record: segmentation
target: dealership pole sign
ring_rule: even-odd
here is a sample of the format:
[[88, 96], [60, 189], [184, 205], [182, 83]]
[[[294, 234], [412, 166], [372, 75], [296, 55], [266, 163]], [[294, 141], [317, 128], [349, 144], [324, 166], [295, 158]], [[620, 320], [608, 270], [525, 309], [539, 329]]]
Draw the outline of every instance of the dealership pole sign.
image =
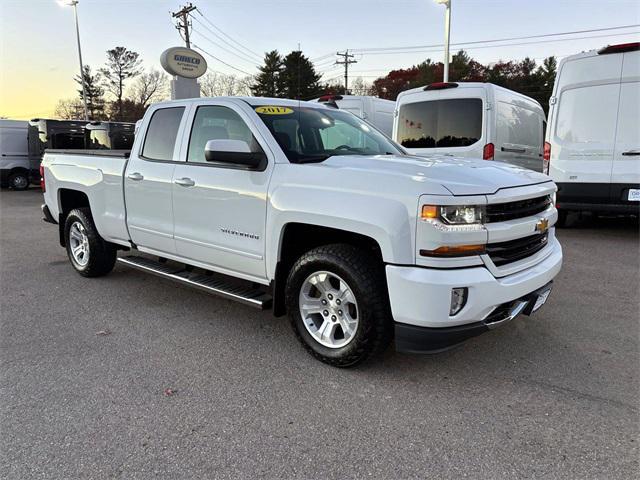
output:
[[171, 83], [172, 99], [195, 98], [200, 97], [199, 86], [196, 80], [207, 72], [207, 64], [205, 58], [199, 53], [192, 49], [184, 47], [173, 47], [164, 51], [160, 58], [160, 62], [165, 71], [175, 77]]

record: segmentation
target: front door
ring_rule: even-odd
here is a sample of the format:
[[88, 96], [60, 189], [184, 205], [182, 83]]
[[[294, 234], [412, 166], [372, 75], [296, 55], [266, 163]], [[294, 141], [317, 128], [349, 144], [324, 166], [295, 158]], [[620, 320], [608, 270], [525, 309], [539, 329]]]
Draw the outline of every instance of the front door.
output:
[[126, 212], [129, 234], [132, 240], [141, 250], [150, 249], [156, 252], [174, 254], [176, 250], [173, 237], [172, 182], [179, 147], [176, 142], [185, 110], [184, 105], [179, 107], [159, 108], [152, 115], [147, 130], [138, 134], [145, 135], [142, 150], [133, 151], [124, 176]]
[[253, 280], [262, 280], [266, 277], [264, 253], [268, 181], [273, 165], [272, 157], [264, 171], [249, 170], [245, 167], [206, 161], [205, 156], [205, 146], [208, 140], [223, 139], [245, 140], [252, 149], [262, 149], [269, 153], [258, 132], [248, 126], [254, 123], [248, 120], [247, 113], [230, 104], [225, 105], [223, 101], [215, 104], [199, 105], [190, 115], [193, 119], [186, 152], [186, 161], [176, 166], [173, 176], [173, 189], [174, 236], [178, 255], [205, 265], [214, 270]]

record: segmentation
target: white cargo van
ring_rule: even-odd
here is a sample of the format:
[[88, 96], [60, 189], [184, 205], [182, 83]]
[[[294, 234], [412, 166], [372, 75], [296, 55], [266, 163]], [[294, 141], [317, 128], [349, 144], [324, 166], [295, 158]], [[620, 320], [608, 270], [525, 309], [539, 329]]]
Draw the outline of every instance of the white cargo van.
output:
[[565, 221], [568, 211], [583, 211], [638, 214], [640, 205], [640, 42], [606, 47], [597, 51], [590, 51], [567, 57], [560, 62], [550, 103], [549, 126], [546, 136], [545, 151], [548, 172], [558, 185], [557, 202], [561, 222]]
[[34, 173], [29, 159], [28, 146], [28, 131], [29, 123], [25, 121], [10, 120], [2, 119], [0, 122], [0, 184], [2, 188], [10, 187], [17, 190], [22, 190], [27, 189]]
[[537, 171], [543, 170], [543, 147], [545, 123], [544, 111], [538, 102], [531, 98], [505, 88], [488, 83], [470, 82], [440, 82], [402, 92], [397, 99], [393, 138], [410, 152], [417, 155], [440, 154], [479, 158], [504, 162]]
[[393, 116], [395, 108], [395, 102], [371, 96], [337, 95], [325, 95], [317, 99], [318, 102], [330, 104], [342, 110], [348, 111], [365, 120], [369, 123], [391, 138], [393, 125]]

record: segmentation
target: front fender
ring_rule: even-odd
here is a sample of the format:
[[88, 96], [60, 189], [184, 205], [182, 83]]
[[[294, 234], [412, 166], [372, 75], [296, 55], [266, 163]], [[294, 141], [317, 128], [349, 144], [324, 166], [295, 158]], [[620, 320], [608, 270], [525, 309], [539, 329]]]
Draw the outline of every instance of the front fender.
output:
[[409, 264], [414, 262], [413, 251], [417, 205], [417, 198], [411, 206], [400, 199], [379, 196], [374, 192], [360, 191], [356, 192], [329, 188], [322, 186], [283, 185], [274, 190], [271, 195], [267, 218], [267, 231], [274, 233], [266, 238], [267, 278], [274, 278], [276, 265], [279, 260], [279, 253], [285, 226], [289, 223], [299, 223], [332, 228], [360, 234], [371, 238], [378, 243], [384, 261], [388, 263]]

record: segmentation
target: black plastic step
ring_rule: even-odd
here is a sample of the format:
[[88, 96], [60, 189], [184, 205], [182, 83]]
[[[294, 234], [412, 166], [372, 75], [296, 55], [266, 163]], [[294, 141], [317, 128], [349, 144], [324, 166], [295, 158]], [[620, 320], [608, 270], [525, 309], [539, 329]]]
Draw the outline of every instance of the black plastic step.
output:
[[223, 278], [187, 270], [184, 266], [159, 262], [142, 256], [117, 257], [118, 263], [149, 273], [216, 295], [242, 303], [260, 309], [270, 308], [273, 298], [268, 294], [258, 289], [243, 285], [233, 283]]

